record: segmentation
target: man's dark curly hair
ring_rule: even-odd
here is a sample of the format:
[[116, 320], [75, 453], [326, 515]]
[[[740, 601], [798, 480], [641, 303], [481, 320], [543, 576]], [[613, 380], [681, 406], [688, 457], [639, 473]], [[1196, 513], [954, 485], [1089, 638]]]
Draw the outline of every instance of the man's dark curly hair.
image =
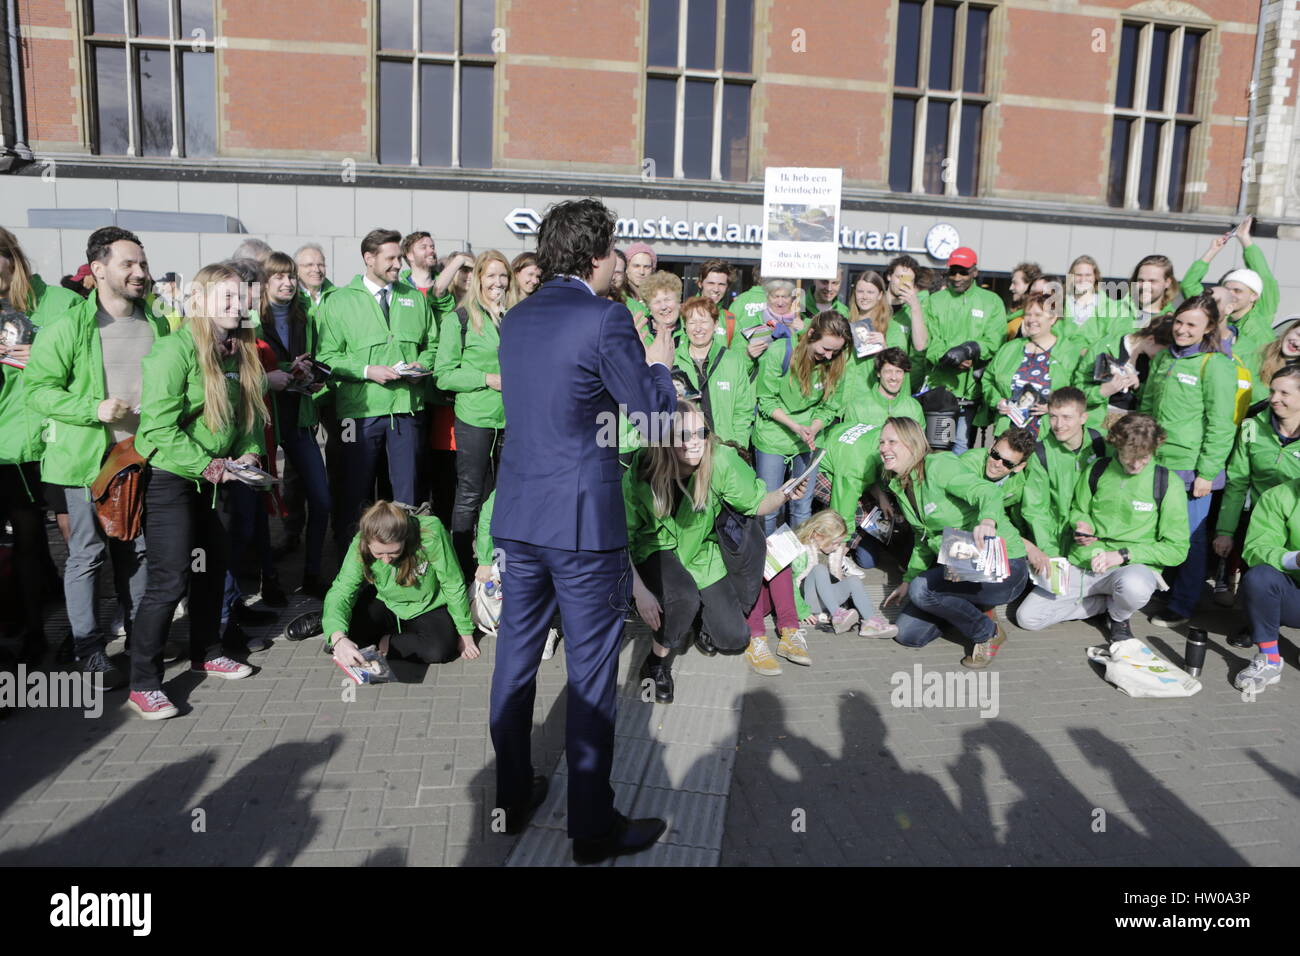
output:
[[106, 263], [109, 259], [111, 246], [118, 241], [129, 241], [143, 247], [137, 235], [128, 230], [113, 226], [99, 228], [88, 237], [86, 259], [87, 263], [98, 261]]
[[589, 198], [558, 203], [548, 209], [538, 230], [537, 263], [543, 272], [543, 281], [555, 276], [572, 275], [589, 280], [593, 271], [592, 260], [605, 257], [612, 249], [616, 220], [614, 213], [598, 200]]

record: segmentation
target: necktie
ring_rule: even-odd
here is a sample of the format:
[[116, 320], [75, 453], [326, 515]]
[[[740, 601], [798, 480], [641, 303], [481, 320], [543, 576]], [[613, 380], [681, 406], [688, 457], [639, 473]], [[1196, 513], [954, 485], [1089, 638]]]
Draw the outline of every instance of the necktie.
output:
[[379, 291], [379, 302], [385, 321], [388, 322], [390, 314], [389, 301], [389, 290], [387, 286]]

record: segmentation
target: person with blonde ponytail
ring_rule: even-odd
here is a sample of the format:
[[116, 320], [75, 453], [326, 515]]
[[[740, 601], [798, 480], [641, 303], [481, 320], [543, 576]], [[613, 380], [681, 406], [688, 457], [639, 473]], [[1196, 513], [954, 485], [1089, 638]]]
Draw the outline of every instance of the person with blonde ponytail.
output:
[[494, 488], [505, 420], [499, 357], [499, 327], [504, 314], [519, 298], [508, 259], [498, 250], [488, 250], [477, 256], [467, 291], [456, 309], [443, 317], [434, 366], [438, 387], [455, 395], [456, 490], [451, 517], [452, 539], [464, 573], [473, 573], [473, 536], [480, 506]]
[[223, 654], [220, 639], [220, 608], [229, 552], [226, 533], [216, 508], [217, 485], [234, 479], [228, 467], [231, 461], [251, 465], [260, 463], [268, 414], [263, 397], [267, 382], [257, 351], [255, 332], [245, 317], [239, 275], [226, 265], [209, 265], [200, 270], [189, 287], [183, 327], [157, 343], [143, 363], [143, 387], [136, 450], [149, 461], [145, 476], [145, 519], [149, 575], [137, 616], [131, 651], [131, 705], [144, 719], [165, 719], [178, 713], [162, 689], [162, 651], [177, 603], [188, 593], [191, 672], [230, 680], [248, 677], [252, 668]]

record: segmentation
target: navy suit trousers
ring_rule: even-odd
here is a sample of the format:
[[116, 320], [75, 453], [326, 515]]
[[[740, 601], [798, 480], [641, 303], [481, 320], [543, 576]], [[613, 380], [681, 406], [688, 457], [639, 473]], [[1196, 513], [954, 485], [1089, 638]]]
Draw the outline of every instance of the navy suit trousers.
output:
[[613, 826], [613, 791], [609, 781], [613, 756], [618, 658], [631, 589], [631, 575], [626, 549], [607, 551], [568, 551], [497, 538], [495, 545], [503, 551], [502, 583], [503, 601], [491, 695], [490, 730], [497, 757], [497, 807], [527, 805], [532, 782], [531, 738], [537, 674], [548, 629], [558, 605], [564, 632], [564, 654], [568, 671], [566, 723], [566, 756], [568, 767], [568, 834], [575, 839], [603, 837]]

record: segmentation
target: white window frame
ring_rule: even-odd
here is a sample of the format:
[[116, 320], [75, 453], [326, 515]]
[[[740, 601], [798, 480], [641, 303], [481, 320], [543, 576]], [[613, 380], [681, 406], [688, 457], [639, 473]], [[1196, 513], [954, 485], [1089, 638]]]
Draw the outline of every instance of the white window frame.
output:
[[[139, 37], [127, 32], [122, 40], [115, 34], [83, 33], [88, 51], [103, 49], [124, 49], [127, 83], [128, 141], [126, 156], [140, 157], [140, 113], [136, 53], [140, 50], [166, 51], [169, 66], [170, 102], [172, 141], [169, 153], [171, 158], [182, 158], [185, 153], [181, 82], [181, 54], [188, 53], [215, 55], [217, 44], [213, 38], [202, 44], [193, 37], [177, 37], [180, 26], [180, 0], [168, 0], [169, 38]], [[87, 83], [94, 90], [92, 119], [96, 131], [95, 155], [116, 155], [102, 153], [102, 136], [98, 126], [99, 100], [98, 73], [93, 57]], [[137, 0], [121, 0], [125, 25], [132, 31], [136, 22]], [[81, 9], [87, 25], [91, 23], [93, 0], [85, 0]], [[216, 13], [214, 2], [213, 21], [215, 31]], [[217, 113], [218, 102], [214, 107], [214, 117]]]
[[[427, 64], [452, 65], [451, 142], [451, 166], [430, 168], [461, 168], [461, 78], [463, 65], [492, 67], [494, 100], [498, 78], [496, 69], [497, 59], [495, 54], [467, 54], [462, 51], [463, 0], [455, 0], [455, 13], [453, 31], [454, 52], [425, 52], [421, 50], [422, 6], [420, 0], [406, 0], [412, 5], [412, 50], [391, 51], [378, 47], [381, 38], [376, 33], [375, 75], [377, 80], [379, 61], [410, 63], [412, 67], [411, 112], [411, 155], [409, 165], [420, 166], [421, 66]], [[497, 143], [495, 106], [494, 102], [492, 149], [494, 162]], [[378, 162], [380, 129], [376, 123], [375, 156]], [[500, 19], [500, 9], [494, 4], [494, 31]], [[376, 0], [374, 8], [377, 23], [382, 6]]]
[[[1204, 122], [1201, 112], [1201, 80], [1205, 74], [1205, 60], [1210, 31], [1203, 26], [1162, 21], [1122, 18], [1120, 25], [1120, 37], [1125, 26], [1140, 27], [1135, 68], [1133, 108], [1112, 107], [1113, 117], [1133, 119], [1126, 158], [1123, 209], [1169, 213], [1168, 190], [1172, 166], [1174, 132], [1177, 124], [1190, 125], [1188, 171], [1187, 180], [1191, 183], [1192, 146]], [[1188, 29], [1202, 36], [1197, 75], [1198, 88], [1192, 91], [1193, 113], [1176, 113], [1178, 88], [1181, 77], [1183, 43]], [[1154, 32], [1159, 28], [1173, 29], [1166, 65], [1164, 99], [1159, 110], [1146, 110]], [[1141, 175], [1142, 146], [1148, 122], [1152, 123], [1161, 139], [1157, 152], [1152, 210], [1141, 210], [1138, 198]], [[1184, 212], [1189, 203], [1184, 199]]]
[[[911, 194], [934, 195], [926, 192], [924, 182], [925, 160], [924, 152], [929, 103], [933, 100], [949, 103], [948, 140], [952, 175], [944, 184], [943, 196], [954, 198], [972, 198], [960, 196], [957, 185], [960, 148], [954, 149], [952, 144], [960, 144], [962, 106], [969, 104], [981, 104], [986, 112], [992, 100], [989, 90], [989, 68], [990, 50], [986, 49], [984, 91], [979, 93], [967, 92], [963, 89], [968, 11], [973, 7], [989, 11], [989, 45], [994, 31], [994, 18], [999, 8], [986, 3], [955, 0], [942, 5], [959, 7], [954, 32], [952, 70], [954, 86], [952, 90], [930, 90], [929, 81], [933, 12], [938, 0], [923, 0], [917, 83], [917, 87], [900, 87], [892, 84], [891, 105], [899, 98], [910, 99], [917, 104], [913, 134], [911, 184]], [[977, 156], [984, 157], [987, 125], [986, 121], [982, 126], [981, 141], [977, 149]], [[973, 183], [972, 197], [980, 195], [979, 181]]]
[[[685, 179], [683, 164], [685, 93], [687, 81], [713, 81], [713, 112], [710, 169], [710, 181], [725, 182], [721, 174], [721, 162], [724, 86], [729, 84], [750, 86], [751, 112], [756, 78], [753, 72], [755, 31], [751, 21], [750, 36], [750, 72], [744, 74], [725, 71], [726, 0], [716, 0], [716, 17], [714, 63], [719, 64], [717, 69], [705, 70], [686, 67], [687, 47], [687, 29], [690, 0], [678, 0], [677, 67], [646, 65], [645, 79], [674, 79], [676, 86], [674, 136], [673, 179]], [[644, 118], [641, 129], [643, 140], [642, 156], [646, 156]], [[644, 17], [648, 32], [650, 18], [647, 0]], [[758, 0], [751, 7], [751, 18], [756, 11]], [[747, 130], [747, 138], [752, 137], [752, 125]]]

